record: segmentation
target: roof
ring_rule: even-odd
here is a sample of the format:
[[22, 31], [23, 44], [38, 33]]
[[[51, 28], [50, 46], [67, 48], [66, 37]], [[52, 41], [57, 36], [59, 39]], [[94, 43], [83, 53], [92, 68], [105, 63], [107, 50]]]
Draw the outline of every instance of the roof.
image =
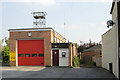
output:
[[110, 14], [112, 14], [115, 3], [114, 1], [116, 0], [113, 0], [113, 1], [111, 9]]
[[25, 28], [13, 29], [8, 29], [8, 31], [12, 31], [23, 30], [34, 30], [38, 29], [36, 30], [43, 29], [54, 29], [50, 27], [45, 27], [47, 28]]
[[84, 52], [92, 51], [97, 49], [101, 48], [101, 45], [96, 45], [92, 47], [83, 51]]
[[45, 28], [25, 28], [13, 29], [9, 29], [7, 30], [11, 32], [22, 31], [40, 31], [43, 30], [41, 31], [52, 30], [53, 31], [64, 39], [66, 40], [67, 39], [53, 29], [52, 27], [47, 27]]
[[69, 48], [69, 43], [52, 43], [52, 48]]
[[112, 28], [111, 28], [103, 34], [102, 35], [102, 36], [106, 34], [111, 31]]
[[31, 12], [34, 13], [47, 13], [45, 12]]
[[120, 0], [113, 0], [111, 9], [110, 14], [112, 14], [115, 4], [115, 2], [120, 2]]

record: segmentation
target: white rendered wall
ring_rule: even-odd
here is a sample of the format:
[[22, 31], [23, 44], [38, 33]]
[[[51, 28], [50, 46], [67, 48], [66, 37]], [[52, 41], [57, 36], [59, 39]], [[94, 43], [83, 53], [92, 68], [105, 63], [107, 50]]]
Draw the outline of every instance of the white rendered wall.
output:
[[102, 35], [102, 67], [108, 70], [109, 70], [109, 63], [112, 63], [113, 65], [113, 71], [114, 75], [118, 78], [118, 28], [117, 15], [117, 11], [116, 4], [115, 4], [112, 15], [112, 19], [114, 23], [115, 21], [115, 23], [111, 29], [112, 30], [107, 31], [106, 33]]
[[[59, 66], [69, 66], [69, 48], [63, 49], [64, 48], [60, 49], [59, 50]], [[66, 57], [62, 57], [62, 52], [66, 52]]]

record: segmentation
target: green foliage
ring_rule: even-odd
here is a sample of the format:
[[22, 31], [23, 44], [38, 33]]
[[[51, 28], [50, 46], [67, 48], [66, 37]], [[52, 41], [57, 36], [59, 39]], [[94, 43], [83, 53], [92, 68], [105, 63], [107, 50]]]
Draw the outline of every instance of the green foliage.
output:
[[91, 64], [95, 66], [96, 66], [96, 62], [91, 61]]
[[70, 68], [73, 68], [73, 66], [70, 66]]
[[51, 67], [51, 65], [46, 65], [46, 67]]
[[4, 46], [6, 47], [3, 47], [2, 51], [3, 63], [5, 63], [9, 62], [9, 46]]
[[2, 40], [0, 40], [0, 64], [2, 61], [2, 46], [3, 48], [2, 44]]
[[0, 54], [2, 51], [2, 45], [0, 43]]
[[87, 64], [91, 65], [96, 66], [96, 62], [92, 61], [89, 61]]
[[75, 67], [79, 67], [80, 65], [80, 61], [78, 57], [77, 56], [73, 56], [73, 66]]
[[5, 63], [9, 62], [9, 52], [10, 48], [9, 47], [9, 42], [8, 44], [9, 41], [7, 39], [3, 39], [2, 42], [3, 44], [3, 40], [5, 40], [5, 42], [7, 45], [2, 48], [2, 51], [3, 63]]
[[82, 64], [84, 64], [86, 63], [82, 60], [80, 60], [81, 65]]
[[9, 46], [5, 46], [4, 48], [3, 46], [2, 52], [3, 56], [9, 56]]

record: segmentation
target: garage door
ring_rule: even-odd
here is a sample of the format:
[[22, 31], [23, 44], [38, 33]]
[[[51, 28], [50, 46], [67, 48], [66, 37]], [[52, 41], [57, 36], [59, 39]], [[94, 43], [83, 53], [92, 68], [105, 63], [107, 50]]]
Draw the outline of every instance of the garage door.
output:
[[18, 65], [21, 66], [28, 65], [37, 66], [38, 65], [43, 66], [44, 64], [44, 40], [18, 40]]

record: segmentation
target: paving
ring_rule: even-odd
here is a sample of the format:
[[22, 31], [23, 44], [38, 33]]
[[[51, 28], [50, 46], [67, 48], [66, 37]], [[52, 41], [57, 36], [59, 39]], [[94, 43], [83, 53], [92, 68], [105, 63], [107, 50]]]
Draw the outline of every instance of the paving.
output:
[[15, 70], [10, 69], [12, 70], [2, 70], [2, 78], [115, 78], [115, 76], [108, 71], [102, 68], [67, 68], [51, 67], [45, 67], [47, 68], [43, 67], [21, 67]]
[[18, 67], [0, 67], [0, 70], [5, 71], [39, 71], [45, 68], [46, 67], [36, 66], [28, 66], [30, 67], [26, 66], [20, 66]]

